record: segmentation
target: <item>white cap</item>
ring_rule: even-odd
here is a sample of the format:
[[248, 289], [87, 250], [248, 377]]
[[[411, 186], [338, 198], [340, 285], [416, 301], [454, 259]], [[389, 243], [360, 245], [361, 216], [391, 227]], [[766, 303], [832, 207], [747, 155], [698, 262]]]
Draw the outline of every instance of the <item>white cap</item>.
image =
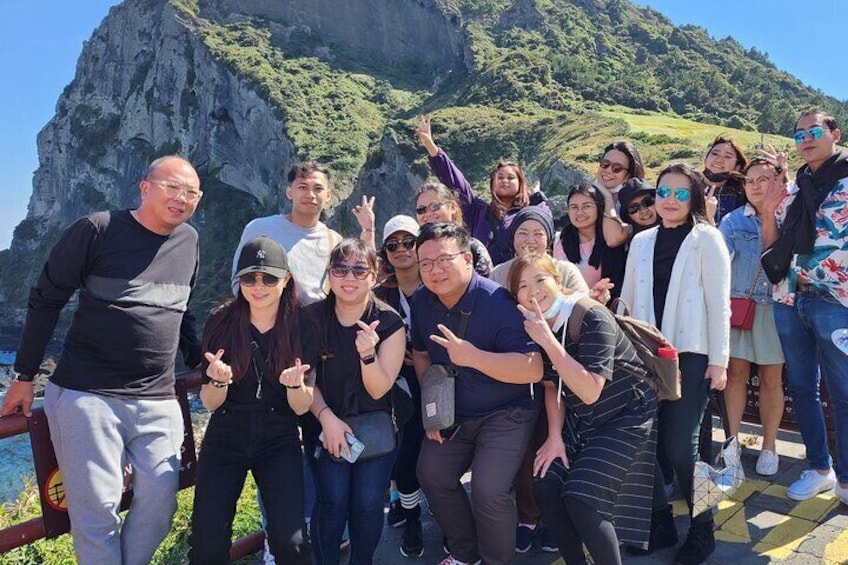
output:
[[393, 234], [399, 231], [405, 231], [416, 237], [419, 235], [419, 226], [416, 220], [409, 216], [405, 215], [396, 215], [386, 222], [383, 231], [383, 244]]

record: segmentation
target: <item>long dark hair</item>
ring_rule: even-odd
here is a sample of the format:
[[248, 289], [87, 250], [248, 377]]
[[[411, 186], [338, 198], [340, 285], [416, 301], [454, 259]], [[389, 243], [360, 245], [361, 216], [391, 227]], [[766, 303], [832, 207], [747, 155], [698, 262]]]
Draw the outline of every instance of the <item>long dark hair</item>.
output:
[[[219, 349], [224, 349], [227, 362], [232, 368], [234, 381], [239, 382], [249, 370], [252, 356], [251, 340], [250, 306], [239, 289], [238, 295], [228, 300], [214, 309], [205, 328], [202, 346], [204, 351], [215, 353]], [[267, 360], [269, 369], [268, 380], [276, 382], [277, 377], [284, 369], [293, 365], [295, 357], [300, 356], [301, 350], [298, 328], [298, 312], [294, 278], [290, 277], [281, 295], [275, 323], [270, 332], [270, 343]], [[204, 358], [203, 365], [204, 371], [208, 364]]]
[[657, 178], [657, 187], [659, 188], [661, 179], [665, 174], [676, 173], [686, 176], [689, 180], [691, 185], [690, 195], [690, 215], [694, 223], [708, 223], [707, 217], [705, 197], [706, 181], [703, 175], [697, 170], [689, 164], [679, 162], [667, 165], [659, 174]]
[[[596, 203], [598, 212], [595, 224], [595, 241], [593, 249], [588, 261], [590, 266], [600, 268], [602, 257], [607, 247], [603, 233], [603, 222], [605, 206], [603, 196], [597, 188], [588, 183], [581, 183], [571, 188], [567, 197], [567, 203], [577, 194], [582, 194], [589, 197]], [[581, 260], [579, 247], [580, 243], [578, 229], [570, 222], [562, 230], [560, 237], [565, 255], [571, 263], [579, 264]]]

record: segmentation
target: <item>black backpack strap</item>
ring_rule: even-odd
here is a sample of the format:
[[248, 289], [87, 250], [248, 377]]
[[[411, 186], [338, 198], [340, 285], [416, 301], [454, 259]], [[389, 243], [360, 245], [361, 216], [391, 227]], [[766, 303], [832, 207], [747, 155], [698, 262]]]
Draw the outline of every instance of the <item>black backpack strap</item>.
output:
[[589, 298], [581, 298], [574, 304], [572, 312], [568, 319], [567, 326], [568, 334], [574, 344], [578, 344], [580, 340], [580, 332], [585, 314], [592, 305]]

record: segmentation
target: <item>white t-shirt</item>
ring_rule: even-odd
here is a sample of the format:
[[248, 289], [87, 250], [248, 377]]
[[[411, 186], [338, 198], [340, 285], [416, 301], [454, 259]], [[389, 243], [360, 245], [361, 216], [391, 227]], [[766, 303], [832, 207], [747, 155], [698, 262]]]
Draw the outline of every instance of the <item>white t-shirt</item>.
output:
[[286, 251], [290, 269], [295, 281], [298, 299], [301, 305], [311, 304], [326, 297], [325, 278], [331, 250], [342, 240], [342, 236], [319, 221], [315, 227], [305, 228], [294, 223], [281, 213], [275, 215], [254, 219], [246, 225], [234, 254], [232, 271], [233, 279], [233, 293], [238, 292], [238, 284], [234, 277], [239, 254], [244, 244], [254, 238], [264, 235], [280, 243]]

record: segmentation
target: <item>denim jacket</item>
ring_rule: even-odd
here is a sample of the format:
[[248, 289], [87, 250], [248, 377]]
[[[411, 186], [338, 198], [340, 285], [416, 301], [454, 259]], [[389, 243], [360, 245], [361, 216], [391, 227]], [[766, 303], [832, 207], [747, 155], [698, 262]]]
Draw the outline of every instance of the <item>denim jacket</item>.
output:
[[759, 277], [750, 298], [759, 303], [770, 303], [772, 287], [760, 266], [760, 256], [762, 252], [761, 234], [762, 224], [756, 215], [756, 211], [749, 203], [732, 211], [724, 217], [719, 227], [731, 256], [731, 297], [747, 298], [749, 294], [759, 271]]

